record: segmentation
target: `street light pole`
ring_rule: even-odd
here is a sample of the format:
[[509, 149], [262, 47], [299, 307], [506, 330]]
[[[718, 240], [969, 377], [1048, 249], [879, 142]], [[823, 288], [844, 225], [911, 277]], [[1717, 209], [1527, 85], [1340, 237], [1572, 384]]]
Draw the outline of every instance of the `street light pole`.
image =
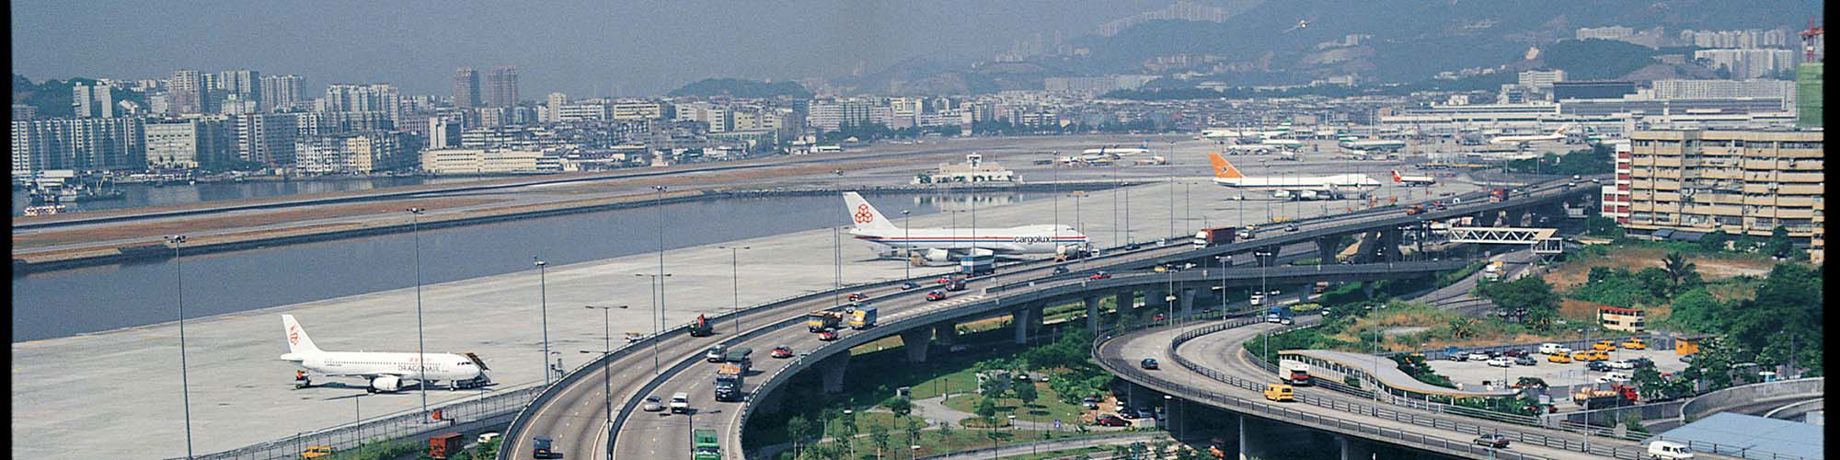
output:
[[547, 331], [546, 275], [546, 262], [533, 255], [534, 266], [539, 269], [540, 281], [540, 299], [541, 323], [543, 346], [543, 356], [542, 360], [545, 371], [545, 386], [549, 386], [554, 371], [549, 362], [550, 349]]
[[904, 279], [911, 279], [911, 268], [913, 264], [913, 244], [911, 240], [911, 227], [910, 210], [903, 209], [901, 212], [904, 220], [903, 226], [905, 245], [904, 255], [906, 260], [903, 261], [904, 269]]
[[[421, 261], [419, 254], [419, 216], [425, 212], [425, 208], [411, 207], [406, 210], [412, 214], [412, 230], [416, 271], [416, 300], [418, 344], [416, 377], [418, 389], [421, 396], [421, 410], [423, 414], [428, 413], [426, 387], [425, 341], [423, 319], [422, 297], [421, 293], [423, 284]], [[427, 417], [423, 416], [422, 423], [428, 422]]]
[[738, 250], [744, 250], [751, 249], [751, 247], [745, 246], [738, 247], [732, 246], [718, 246], [718, 248], [724, 248], [731, 249], [731, 271], [732, 287], [734, 299], [734, 310], [733, 315], [736, 334], [740, 335], [740, 314], [739, 316], [740, 305], [738, 295]]
[[[642, 276], [651, 278], [649, 285], [653, 291], [654, 307], [662, 303], [662, 293], [659, 287], [662, 283], [662, 278], [668, 277], [673, 275], [669, 273], [651, 274], [638, 273], [634, 276]], [[661, 318], [653, 323], [655, 328], [652, 343], [652, 347], [654, 354], [654, 374], [660, 373], [659, 364], [658, 337], [662, 332], [662, 320]]]
[[[658, 224], [659, 247], [658, 252], [659, 263], [656, 277], [653, 278], [656, 283], [656, 295], [655, 321], [657, 325], [655, 331], [661, 333], [664, 328], [665, 316], [664, 311], [665, 307], [664, 288], [665, 266], [664, 252], [665, 248], [665, 221], [663, 217], [663, 195], [668, 187], [662, 185], [652, 186], [658, 193], [655, 205]], [[656, 373], [656, 352], [657, 340], [654, 340], [655, 364]]]
[[194, 456], [193, 441], [189, 407], [189, 373], [186, 354], [186, 342], [184, 329], [183, 274], [181, 248], [186, 239], [186, 235], [171, 235], [164, 238], [173, 245], [176, 276], [176, 281], [178, 305], [178, 323], [181, 353], [182, 400], [183, 399], [188, 460]]
[[[610, 335], [610, 312], [612, 308], [627, 309], [628, 305], [620, 305], [614, 307], [589, 305], [584, 308], [602, 310], [604, 314], [604, 345], [603, 360], [611, 354]], [[611, 363], [607, 362], [603, 362], [603, 368], [601, 372], [604, 378], [604, 388], [606, 417], [610, 421], [612, 420], [611, 401], [611, 392], [610, 377], [611, 371], [608, 367]]]

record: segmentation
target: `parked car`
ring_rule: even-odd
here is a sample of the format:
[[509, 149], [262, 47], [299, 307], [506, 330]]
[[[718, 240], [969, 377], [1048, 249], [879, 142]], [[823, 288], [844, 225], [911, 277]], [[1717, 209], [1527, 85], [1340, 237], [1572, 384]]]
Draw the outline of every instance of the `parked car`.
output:
[[771, 350], [770, 355], [774, 358], [784, 359], [793, 357], [793, 353], [792, 349], [786, 346], [776, 346]]
[[1158, 362], [1153, 358], [1145, 358], [1140, 362], [1140, 366], [1144, 369], [1150, 369], [1154, 370], [1159, 368]]
[[819, 333], [818, 339], [821, 341], [832, 341], [837, 340], [838, 336], [835, 331], [828, 330]]
[[1495, 448], [1505, 448], [1509, 445], [1510, 441], [1506, 436], [1495, 434], [1483, 434], [1474, 440], [1474, 444]]
[[1503, 355], [1512, 358], [1516, 358], [1524, 356], [1528, 354], [1525, 350], [1519, 349], [1509, 349], [1504, 352]]
[[1532, 366], [1537, 364], [1537, 360], [1535, 360], [1532, 356], [1526, 355], [1522, 355], [1514, 358], [1514, 363], [1518, 365], [1527, 366]]
[[1554, 363], [1559, 363], [1564, 364], [1573, 362], [1572, 358], [1565, 354], [1553, 354], [1548, 356], [1548, 361]]
[[664, 407], [661, 400], [658, 396], [647, 396], [642, 406], [642, 410], [646, 412], [658, 412], [664, 410]]
[[1102, 426], [1117, 427], [1131, 426], [1130, 422], [1116, 415], [1110, 414], [1105, 415], [1101, 416], [1096, 420], [1095, 424]]
[[498, 432], [485, 432], [477, 436], [476, 443], [483, 444], [499, 439], [502, 435]]
[[1087, 397], [1082, 399], [1082, 403], [1085, 408], [1090, 410], [1094, 410], [1098, 409], [1100, 400], [1096, 397], [1092, 396]]
[[1632, 337], [1619, 344], [1622, 348], [1627, 349], [1639, 350], [1647, 348], [1645, 343], [1640, 337]]
[[1629, 362], [1636, 368], [1653, 367], [1654, 365], [1653, 361], [1644, 357], [1638, 357], [1627, 360]]
[[1592, 346], [1593, 350], [1604, 351], [1609, 351], [1617, 349], [1616, 343], [1610, 340], [1600, 340]]
[[1511, 362], [1508, 358], [1504, 357], [1498, 357], [1496, 358], [1492, 358], [1487, 360], [1486, 365], [1494, 367], [1511, 367]]
[[1595, 382], [1600, 383], [1627, 384], [1633, 379], [1630, 375], [1620, 372], [1609, 372], [1604, 375], [1599, 377]]
[[1488, 354], [1480, 352], [1471, 352], [1466, 356], [1467, 360], [1485, 361], [1491, 358]]
[[1610, 361], [1606, 363], [1606, 366], [1611, 369], [1622, 370], [1632, 370], [1637, 366], [1628, 360], [1618, 360], [1616, 361]]
[[1598, 361], [1590, 361], [1586, 363], [1586, 368], [1592, 371], [1607, 372], [1611, 370], [1610, 366], [1604, 362]]

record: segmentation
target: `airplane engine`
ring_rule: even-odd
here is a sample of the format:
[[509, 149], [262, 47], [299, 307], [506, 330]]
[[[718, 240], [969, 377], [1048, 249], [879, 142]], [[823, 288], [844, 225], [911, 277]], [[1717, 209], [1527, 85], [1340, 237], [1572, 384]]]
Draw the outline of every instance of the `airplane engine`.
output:
[[1305, 190], [1300, 192], [1299, 198], [1303, 200], [1312, 200], [1319, 199], [1320, 197], [1319, 193], [1315, 191], [1311, 190]]
[[401, 378], [394, 376], [379, 376], [371, 380], [369, 390], [371, 392], [394, 392], [399, 391], [402, 387], [402, 382]]
[[924, 260], [930, 262], [951, 262], [950, 251], [944, 249], [932, 248], [919, 253]]

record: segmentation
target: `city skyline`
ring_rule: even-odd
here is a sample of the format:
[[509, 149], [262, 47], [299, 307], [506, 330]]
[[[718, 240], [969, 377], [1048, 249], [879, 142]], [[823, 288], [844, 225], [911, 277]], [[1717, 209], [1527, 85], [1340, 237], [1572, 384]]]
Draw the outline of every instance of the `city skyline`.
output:
[[[858, 69], [871, 72], [911, 58], [957, 61], [983, 59], [1035, 34], [1074, 36], [1092, 33], [1105, 21], [1167, 6], [1171, 1], [1030, 0], [989, 5], [967, 0], [880, 5], [836, 0], [815, 0], [803, 8], [712, 2], [653, 4], [545, 4], [497, 10], [481, 4], [413, 3], [331, 3], [294, 11], [277, 11], [260, 4], [226, 4], [211, 8], [160, 10], [103, 1], [76, 4], [14, 3], [14, 72], [35, 80], [83, 78], [145, 79], [170, 77], [175, 69], [252, 69], [267, 75], [303, 75], [315, 85], [390, 83], [407, 93], [451, 96], [456, 68], [477, 68], [482, 81], [494, 66], [516, 66], [525, 94], [654, 96], [707, 76], [783, 80], [847, 75]], [[111, 27], [82, 27], [100, 22]]]

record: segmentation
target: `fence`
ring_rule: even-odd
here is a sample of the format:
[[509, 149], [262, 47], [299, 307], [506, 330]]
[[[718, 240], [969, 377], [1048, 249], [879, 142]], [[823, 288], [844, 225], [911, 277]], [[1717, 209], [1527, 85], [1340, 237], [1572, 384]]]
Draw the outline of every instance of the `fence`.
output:
[[355, 449], [363, 443], [408, 438], [419, 438], [437, 433], [474, 431], [505, 423], [541, 391], [541, 386], [525, 386], [431, 407], [442, 412], [443, 421], [431, 423], [421, 410], [416, 409], [267, 442], [228, 451], [193, 457], [199, 459], [296, 459], [309, 446], [330, 446], [336, 451]]

